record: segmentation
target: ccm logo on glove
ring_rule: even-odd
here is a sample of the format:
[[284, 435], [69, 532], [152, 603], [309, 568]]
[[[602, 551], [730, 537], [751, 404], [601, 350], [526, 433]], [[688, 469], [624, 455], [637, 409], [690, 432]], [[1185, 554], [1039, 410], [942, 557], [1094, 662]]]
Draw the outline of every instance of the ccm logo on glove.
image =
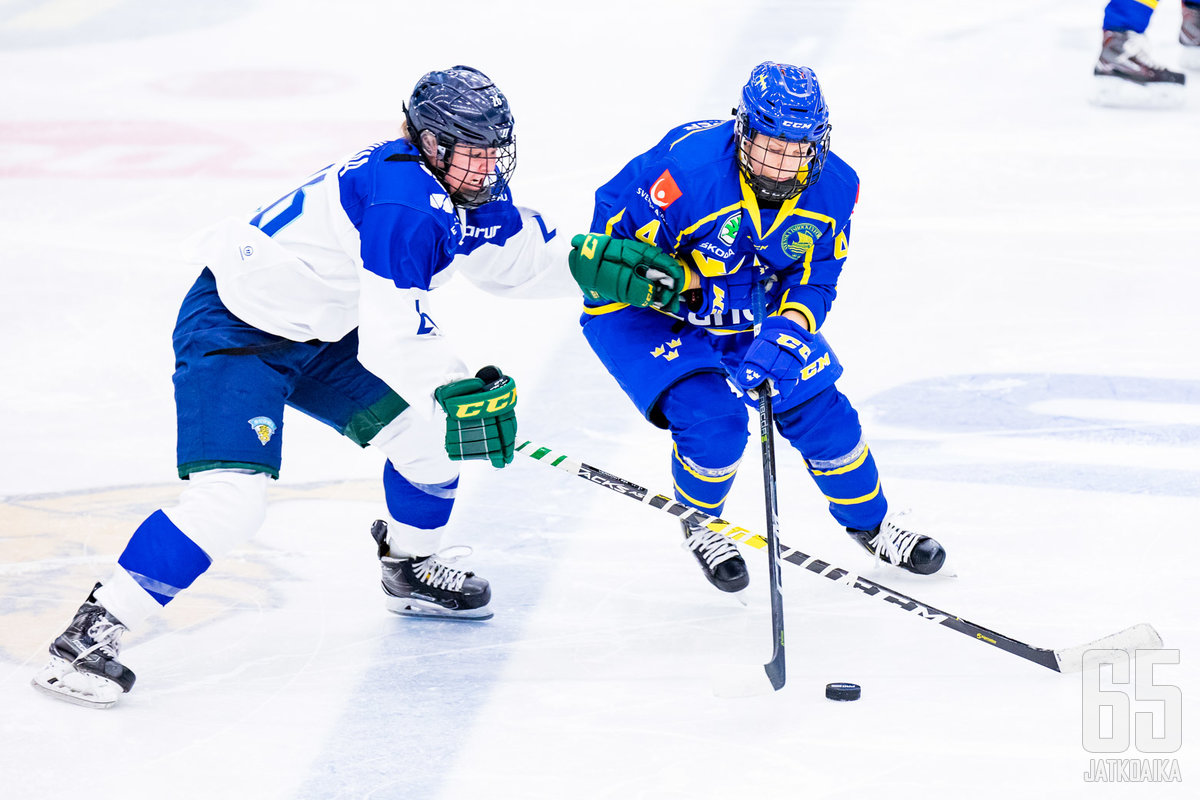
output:
[[767, 378], [776, 384], [807, 381], [832, 364], [831, 356], [827, 351], [813, 359], [814, 336], [801, 326], [782, 316], [776, 315], [765, 319], [758, 334], [752, 341], [734, 378], [735, 382], [744, 390], [756, 390]]
[[502, 395], [483, 401], [464, 403], [455, 407], [454, 416], [459, 419], [479, 416], [485, 414], [492, 415], [516, 403], [516, 392], [515, 388]]
[[801, 340], [786, 333], [779, 333], [775, 341], [780, 345], [791, 350], [795, 351], [800, 358], [807, 361], [811, 354], [811, 349]]

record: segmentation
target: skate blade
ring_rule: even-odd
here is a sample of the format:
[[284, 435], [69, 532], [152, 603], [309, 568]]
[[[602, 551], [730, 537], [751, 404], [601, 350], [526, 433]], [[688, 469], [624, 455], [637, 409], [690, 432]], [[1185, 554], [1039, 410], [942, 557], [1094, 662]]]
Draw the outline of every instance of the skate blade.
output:
[[412, 598], [395, 598], [389, 597], [386, 602], [387, 610], [401, 616], [432, 619], [472, 621], [480, 621], [491, 619], [494, 615], [489, 606], [472, 609], [456, 610], [447, 609], [439, 605]]
[[1095, 105], [1104, 107], [1123, 108], [1158, 109], [1176, 108], [1184, 104], [1185, 96], [1185, 86], [1178, 84], [1136, 84], [1121, 78], [1102, 76], [1094, 76], [1094, 90], [1090, 100]]
[[99, 709], [111, 708], [124, 692], [115, 682], [96, 675], [77, 671], [64, 659], [53, 656], [51, 662], [32, 678], [31, 686], [56, 699], [84, 707]]

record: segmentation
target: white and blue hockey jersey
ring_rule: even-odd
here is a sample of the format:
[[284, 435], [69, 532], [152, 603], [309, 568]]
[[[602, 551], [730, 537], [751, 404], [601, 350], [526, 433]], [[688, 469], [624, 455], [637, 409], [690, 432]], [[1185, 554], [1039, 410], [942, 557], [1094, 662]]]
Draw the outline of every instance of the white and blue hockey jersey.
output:
[[189, 244], [189, 258], [205, 265], [214, 273], [222, 302], [240, 319], [266, 332], [296, 341], [337, 341], [358, 327], [360, 363], [411, 402], [430, 397], [435, 387], [471, 374], [432, 322], [429, 294], [457, 271], [491, 294], [522, 297], [578, 296], [567, 266], [568, 245], [536, 212], [513, 205], [509, 193], [474, 210], [457, 209], [410, 141], [401, 139], [374, 145], [314, 174], [305, 184], [248, 218], [230, 218], [198, 234]]

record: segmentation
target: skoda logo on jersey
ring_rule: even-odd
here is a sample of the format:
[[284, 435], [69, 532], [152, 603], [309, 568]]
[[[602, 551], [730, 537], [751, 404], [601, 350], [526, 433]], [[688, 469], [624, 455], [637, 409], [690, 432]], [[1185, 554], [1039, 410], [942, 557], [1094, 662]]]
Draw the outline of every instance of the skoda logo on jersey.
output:
[[810, 223], [802, 223], [791, 226], [783, 233], [781, 246], [785, 254], [792, 259], [801, 259], [813, 246], [815, 242], [821, 235], [821, 230], [816, 226]]
[[[735, 250], [723, 248], [716, 244], [706, 241], [700, 244], [698, 249], [710, 252], [718, 258], [725, 259], [729, 259], [733, 258], [735, 254]], [[727, 269], [726, 274], [735, 271]]]
[[726, 245], [732, 245], [735, 241], [740, 230], [741, 213], [740, 211], [731, 215], [722, 223], [718, 235], [719, 240]]
[[247, 421], [263, 446], [267, 445], [277, 428], [276, 424], [268, 417], [262, 416], [257, 416]]

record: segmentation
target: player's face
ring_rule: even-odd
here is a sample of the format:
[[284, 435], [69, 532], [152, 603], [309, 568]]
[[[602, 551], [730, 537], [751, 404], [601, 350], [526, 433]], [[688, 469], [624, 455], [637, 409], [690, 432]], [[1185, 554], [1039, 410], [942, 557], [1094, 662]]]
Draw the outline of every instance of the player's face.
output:
[[444, 179], [448, 190], [452, 195], [461, 192], [469, 194], [482, 190], [494, 176], [498, 158], [497, 148], [467, 147], [459, 145], [452, 149], [449, 162], [446, 166]]
[[813, 157], [814, 149], [812, 143], [788, 141], [756, 132], [750, 139], [743, 139], [742, 144], [747, 165], [751, 172], [770, 181], [781, 182], [797, 178], [801, 170], [806, 167]]

